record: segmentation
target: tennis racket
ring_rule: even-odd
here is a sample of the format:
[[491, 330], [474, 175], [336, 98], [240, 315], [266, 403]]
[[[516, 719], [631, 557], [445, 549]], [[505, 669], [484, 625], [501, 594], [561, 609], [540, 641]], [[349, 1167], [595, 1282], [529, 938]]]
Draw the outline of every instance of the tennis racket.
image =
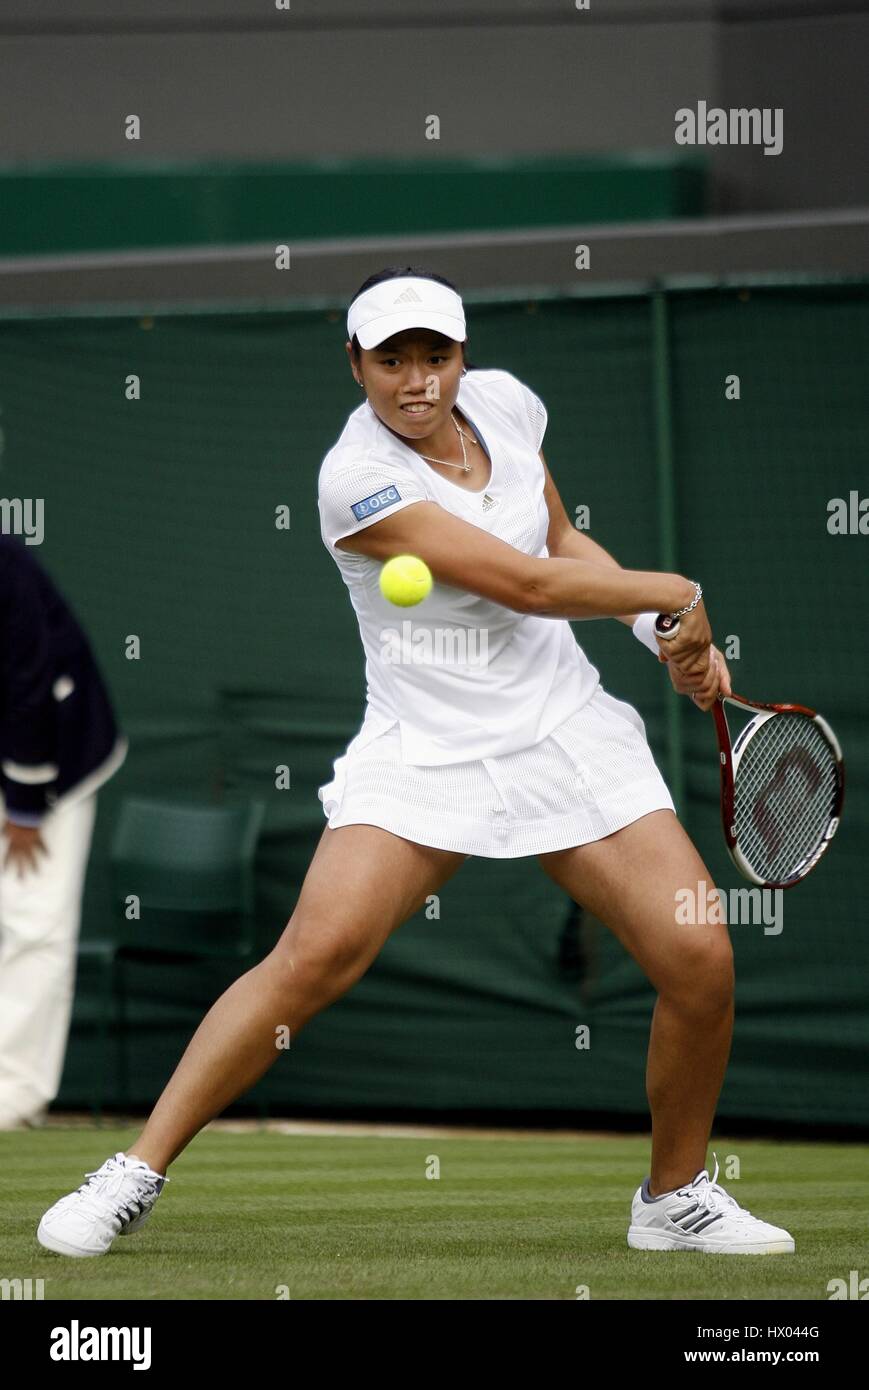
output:
[[[816, 712], [802, 705], [763, 703], [735, 695], [718, 697], [713, 709], [720, 756], [722, 821], [727, 846], [734, 864], [749, 881], [770, 888], [788, 888], [799, 882], [817, 865], [839, 826], [844, 796], [844, 764], [841, 747], [830, 725]], [[752, 717], [732, 742], [724, 705], [731, 705]], [[665, 640], [675, 635], [669, 615], [660, 615], [654, 627]]]

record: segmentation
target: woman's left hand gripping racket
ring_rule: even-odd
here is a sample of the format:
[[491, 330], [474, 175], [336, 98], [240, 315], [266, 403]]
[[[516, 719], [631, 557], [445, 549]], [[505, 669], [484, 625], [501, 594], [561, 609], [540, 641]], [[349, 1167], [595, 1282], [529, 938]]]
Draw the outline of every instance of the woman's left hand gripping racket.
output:
[[[713, 707], [721, 767], [721, 804], [724, 833], [732, 860], [741, 873], [753, 883], [772, 888], [788, 888], [799, 882], [816, 866], [839, 826], [844, 796], [844, 764], [841, 747], [829, 724], [817, 712], [797, 704], [771, 704], [746, 699], [735, 694], [718, 697]], [[724, 705], [729, 704], [752, 716], [732, 743]], [[669, 636], [674, 636], [671, 618], [659, 618], [661, 637], [666, 623], [670, 624]]]

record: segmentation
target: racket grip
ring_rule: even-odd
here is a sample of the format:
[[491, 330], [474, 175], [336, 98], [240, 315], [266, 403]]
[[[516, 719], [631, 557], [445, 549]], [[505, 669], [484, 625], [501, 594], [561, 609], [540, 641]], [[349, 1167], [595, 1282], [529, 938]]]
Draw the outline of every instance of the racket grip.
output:
[[680, 627], [680, 623], [679, 619], [674, 617], [669, 614], [659, 613], [655, 619], [654, 628], [655, 635], [662, 640], [667, 641], [672, 640], [677, 634]]

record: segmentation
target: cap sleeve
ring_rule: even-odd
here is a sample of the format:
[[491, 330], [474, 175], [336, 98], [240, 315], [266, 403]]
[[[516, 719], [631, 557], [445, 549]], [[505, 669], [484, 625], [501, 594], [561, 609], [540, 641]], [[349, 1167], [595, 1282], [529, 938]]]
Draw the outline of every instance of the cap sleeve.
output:
[[412, 503], [430, 500], [423, 485], [410, 469], [397, 464], [369, 461], [345, 466], [320, 479], [318, 500], [323, 540], [333, 547], [336, 541], [363, 530], [385, 516], [391, 516]]
[[537, 452], [540, 451], [548, 420], [548, 413], [541, 399], [525, 384], [513, 376], [512, 381], [519, 395], [520, 407], [520, 421], [527, 438]]

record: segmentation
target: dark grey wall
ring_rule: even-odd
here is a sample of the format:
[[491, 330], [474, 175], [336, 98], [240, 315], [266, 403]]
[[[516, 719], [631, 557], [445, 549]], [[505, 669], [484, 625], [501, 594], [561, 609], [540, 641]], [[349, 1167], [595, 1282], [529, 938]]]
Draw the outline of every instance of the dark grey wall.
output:
[[869, 15], [835, 15], [837, 6], [830, 0], [823, 18], [726, 24], [721, 31], [719, 69], [723, 106], [776, 106], [784, 109], [784, 147], [781, 156], [758, 158], [757, 151], [743, 147], [722, 148], [716, 160], [717, 205], [721, 210], [742, 211], [869, 205]]
[[[293, 0], [287, 13], [275, 10], [275, 0], [1, 0], [0, 5], [0, 123], [4, 161], [271, 158], [379, 155], [442, 157], [467, 154], [673, 148], [674, 112], [682, 105], [783, 107], [784, 151], [774, 158], [755, 147], [709, 149], [715, 171], [713, 210], [800, 209], [869, 205], [869, 138], [862, 62], [869, 47], [867, 6], [816, 0], [735, 0], [591, 0], [591, 12], [577, 11], [572, 0]], [[131, 111], [142, 118], [142, 140], [133, 145], [124, 138], [123, 119]], [[434, 112], [441, 118], [441, 141], [425, 140], [425, 117]]]

